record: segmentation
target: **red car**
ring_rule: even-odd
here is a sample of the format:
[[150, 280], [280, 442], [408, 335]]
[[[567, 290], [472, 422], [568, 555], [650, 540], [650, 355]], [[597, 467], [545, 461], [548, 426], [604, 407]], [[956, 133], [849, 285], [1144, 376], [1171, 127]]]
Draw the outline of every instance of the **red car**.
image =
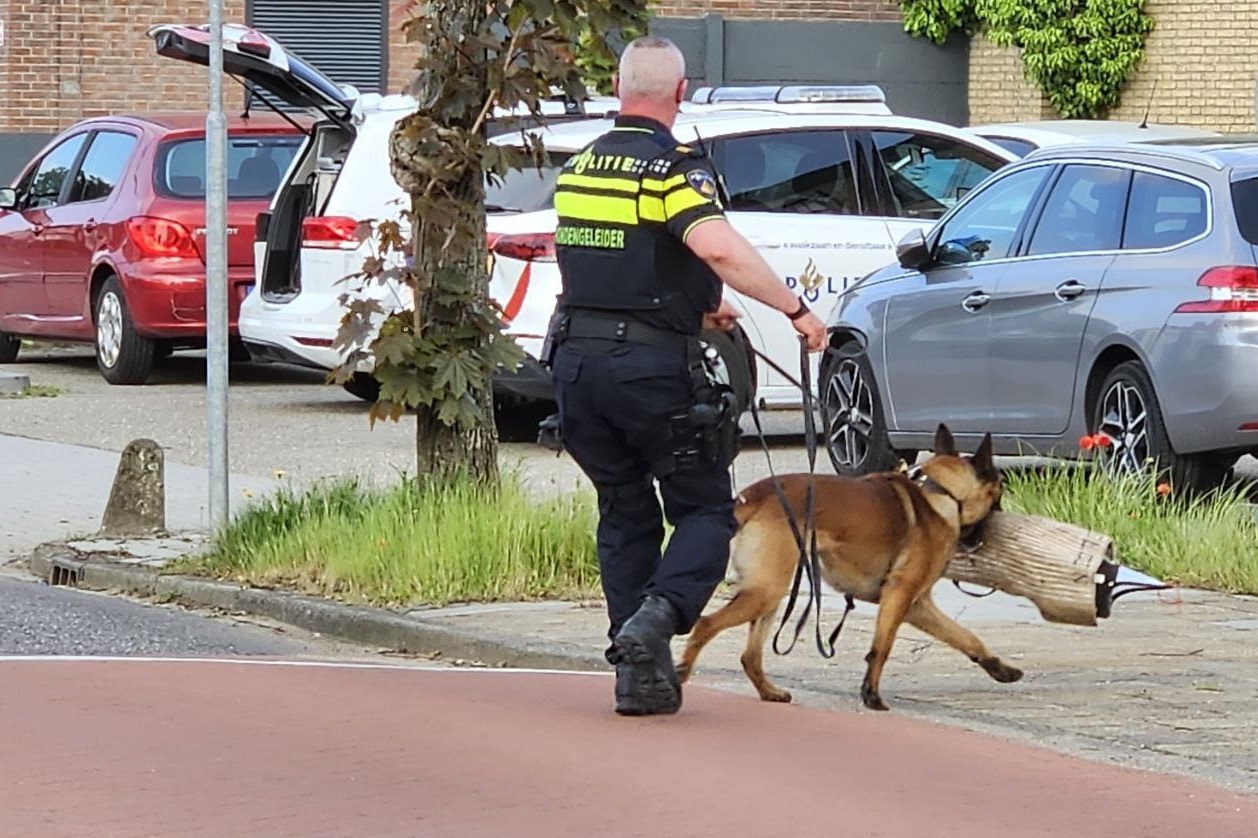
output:
[[[106, 380], [117, 385], [145, 382], [156, 358], [176, 349], [205, 346], [205, 113], [152, 113], [140, 115], [101, 117], [79, 121], [47, 145], [24, 170], [12, 188], [0, 188], [0, 364], [15, 361], [23, 337], [95, 342], [98, 367]], [[228, 121], [228, 242], [230, 328], [234, 336], [239, 304], [254, 282], [254, 231], [256, 214], [265, 210], [304, 137], [300, 129], [277, 116], [255, 115]]]

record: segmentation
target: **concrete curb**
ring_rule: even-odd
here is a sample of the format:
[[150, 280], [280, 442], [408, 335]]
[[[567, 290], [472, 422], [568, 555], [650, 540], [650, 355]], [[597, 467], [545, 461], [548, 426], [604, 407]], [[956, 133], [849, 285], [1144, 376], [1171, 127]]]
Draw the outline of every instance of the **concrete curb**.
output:
[[608, 667], [603, 659], [581, 648], [551, 641], [523, 638], [509, 642], [500, 637], [457, 629], [378, 608], [342, 604], [319, 598], [162, 573], [151, 568], [126, 566], [88, 554], [82, 554], [63, 544], [46, 544], [36, 548], [28, 563], [29, 572], [49, 584], [103, 592], [112, 591], [159, 598], [176, 598], [192, 605], [269, 618], [301, 629], [353, 643], [415, 654], [438, 655], [444, 660], [473, 662], [508, 667], [601, 671]]
[[20, 374], [4, 372], [0, 372], [0, 395], [15, 395], [21, 393], [30, 386], [30, 377], [24, 374]]

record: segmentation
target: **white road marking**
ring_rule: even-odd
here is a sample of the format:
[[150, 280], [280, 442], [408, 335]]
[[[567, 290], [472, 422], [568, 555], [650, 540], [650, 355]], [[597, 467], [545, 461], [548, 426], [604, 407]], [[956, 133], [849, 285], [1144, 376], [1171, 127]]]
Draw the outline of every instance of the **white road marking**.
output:
[[420, 664], [412, 665], [377, 663], [305, 660], [246, 659], [188, 657], [55, 655], [0, 655], [0, 664], [13, 663], [80, 663], [84, 662], [103, 663], [197, 663], [239, 666], [267, 666], [383, 670], [439, 672], [472, 672], [494, 674], [532, 674], [606, 677], [609, 672], [516, 668], [441, 666]]

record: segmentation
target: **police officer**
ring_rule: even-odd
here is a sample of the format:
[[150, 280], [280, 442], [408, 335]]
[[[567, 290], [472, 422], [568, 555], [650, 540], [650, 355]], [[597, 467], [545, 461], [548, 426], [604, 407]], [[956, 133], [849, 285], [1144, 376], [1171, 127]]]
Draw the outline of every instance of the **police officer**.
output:
[[[738, 312], [722, 302], [722, 283], [785, 314], [815, 352], [824, 346], [825, 326], [724, 219], [713, 170], [703, 154], [679, 143], [670, 133], [686, 89], [684, 58], [676, 46], [664, 38], [644, 37], [629, 44], [621, 59], [615, 88], [622, 107], [614, 128], [569, 160], [558, 179], [556, 247], [563, 284], [551, 337], [556, 347], [551, 362], [564, 445], [597, 489], [599, 516], [597, 548], [610, 621], [608, 661], [616, 665], [616, 712], [626, 715], [673, 713], [682, 702], [669, 644], [672, 635], [689, 632], [725, 573], [735, 523], [729, 465], [734, 452], [709, 443], [732, 438], [703, 427], [703, 416], [737, 423], [737, 412], [711, 398], [716, 389], [705, 384], [697, 335], [705, 325], [731, 329]], [[661, 556], [664, 529], [655, 480], [674, 531]]]

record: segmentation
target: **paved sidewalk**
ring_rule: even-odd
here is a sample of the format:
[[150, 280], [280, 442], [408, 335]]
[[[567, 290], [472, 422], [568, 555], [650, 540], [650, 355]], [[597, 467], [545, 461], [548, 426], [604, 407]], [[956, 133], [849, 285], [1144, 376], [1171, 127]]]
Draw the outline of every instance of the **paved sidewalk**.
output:
[[[98, 531], [120, 457], [119, 452], [0, 434], [0, 565], [28, 556], [37, 545], [54, 540], [89, 536]], [[200, 532], [207, 528], [209, 483], [207, 470], [165, 462], [167, 529], [176, 532]], [[245, 492], [258, 498], [279, 485], [278, 479], [233, 473], [229, 478], [231, 503], [235, 509], [246, 501]]]

